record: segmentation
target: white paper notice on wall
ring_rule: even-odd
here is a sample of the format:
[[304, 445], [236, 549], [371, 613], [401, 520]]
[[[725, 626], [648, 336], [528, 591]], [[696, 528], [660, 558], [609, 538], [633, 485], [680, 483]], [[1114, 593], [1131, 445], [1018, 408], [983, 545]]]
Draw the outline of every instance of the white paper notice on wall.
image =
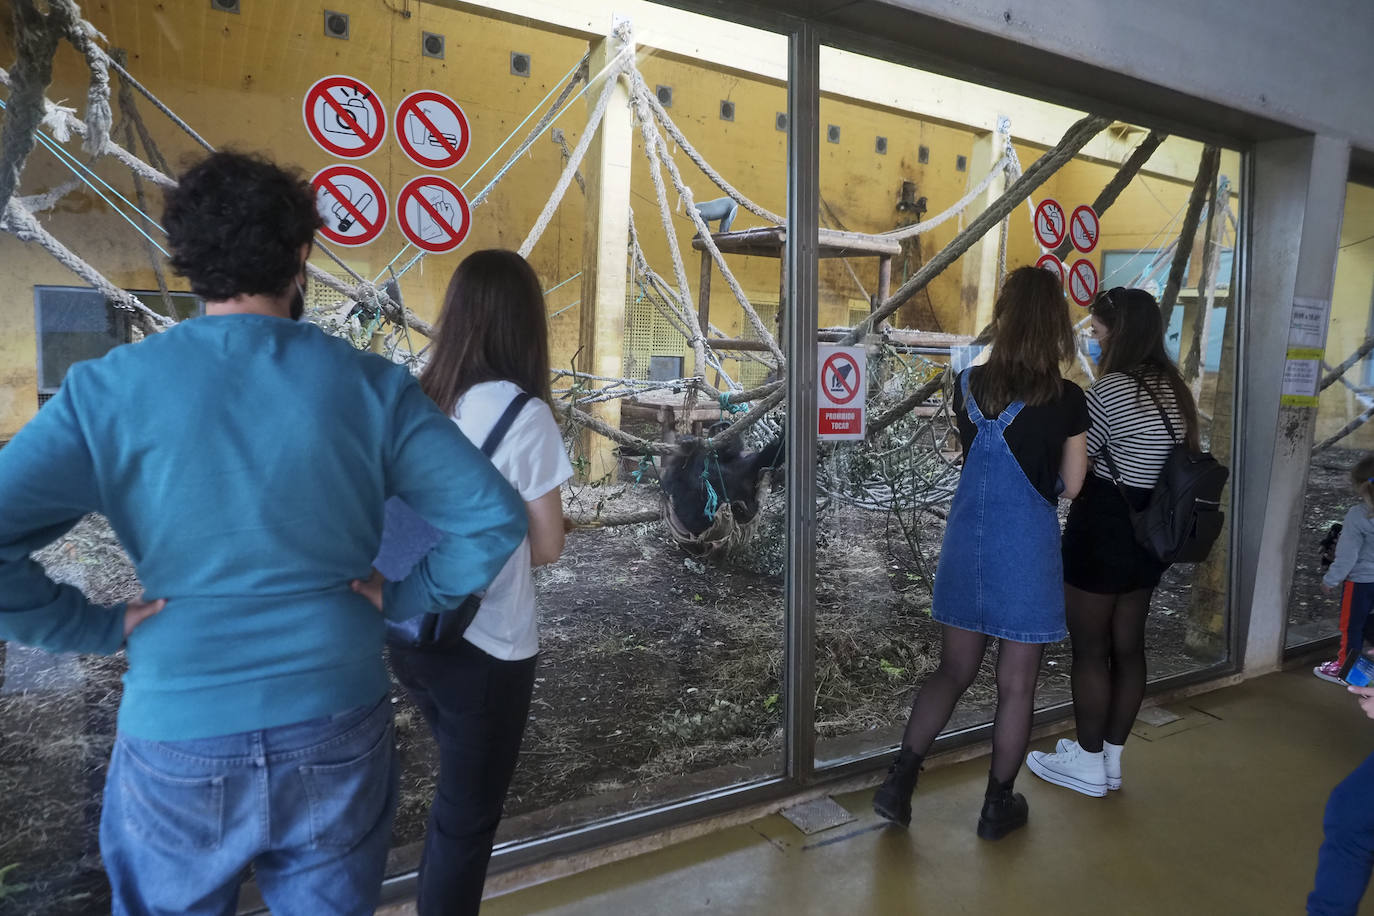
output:
[[1290, 349], [1285, 365], [1282, 389], [1281, 403], [1288, 406], [1312, 407], [1317, 405], [1319, 386], [1321, 379], [1321, 351]]
[[1289, 348], [1324, 350], [1330, 304], [1329, 300], [1294, 297], [1291, 315]]

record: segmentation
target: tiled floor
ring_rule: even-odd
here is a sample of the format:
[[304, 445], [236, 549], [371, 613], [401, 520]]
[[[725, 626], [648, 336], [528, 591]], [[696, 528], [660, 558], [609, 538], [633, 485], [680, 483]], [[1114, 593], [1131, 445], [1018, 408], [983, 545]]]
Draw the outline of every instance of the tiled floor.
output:
[[[808, 837], [779, 815], [486, 901], [485, 916], [541, 914], [973, 914], [1112, 914], [1254, 914], [1301, 914], [1313, 871], [1325, 798], [1332, 786], [1374, 748], [1374, 727], [1340, 687], [1320, 682], [1302, 668], [1171, 705], [1181, 719], [1161, 727], [1140, 723], [1125, 757], [1125, 789], [1105, 799], [1092, 799], [1044, 784], [1023, 772], [1018, 784], [1031, 802], [1031, 825], [997, 844], [977, 840], [973, 830], [985, 780], [985, 758], [930, 771], [922, 778], [911, 832], [882, 826], [870, 811], [868, 791], [837, 798], [856, 819]], [[1362, 912], [1374, 914], [1374, 900]]]

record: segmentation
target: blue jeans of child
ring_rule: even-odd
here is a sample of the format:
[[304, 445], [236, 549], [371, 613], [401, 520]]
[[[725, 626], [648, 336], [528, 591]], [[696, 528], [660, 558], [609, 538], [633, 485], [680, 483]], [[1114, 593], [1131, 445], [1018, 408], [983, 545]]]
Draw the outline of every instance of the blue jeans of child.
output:
[[1314, 889], [1307, 899], [1308, 916], [1355, 916], [1374, 868], [1374, 755], [1371, 755], [1332, 791], [1326, 809], [1324, 821], [1324, 840], [1320, 849]]
[[241, 882], [251, 864], [261, 893], [275, 916], [372, 915], [378, 902], [399, 788], [390, 699], [384, 697], [376, 704], [285, 726], [206, 739], [156, 742], [121, 734], [116, 739], [106, 783], [100, 833], [101, 854], [111, 883], [113, 913], [131, 916], [233, 916]]

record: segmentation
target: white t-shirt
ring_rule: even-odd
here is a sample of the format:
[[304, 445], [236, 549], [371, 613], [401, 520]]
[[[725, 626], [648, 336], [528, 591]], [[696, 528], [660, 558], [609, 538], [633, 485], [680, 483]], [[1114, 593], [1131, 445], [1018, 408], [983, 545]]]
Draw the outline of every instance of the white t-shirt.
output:
[[[537, 616], [529, 541], [527, 537], [512, 555], [489, 588], [471, 625], [464, 634], [467, 641], [496, 658], [509, 661], [531, 658], [538, 652]], [[555, 489], [572, 476], [573, 469], [563, 447], [562, 436], [549, 406], [537, 397], [526, 403], [492, 456], [493, 465], [528, 503]], [[494, 381], [474, 385], [461, 397], [452, 418], [471, 442], [479, 448], [520, 389], [509, 381]]]

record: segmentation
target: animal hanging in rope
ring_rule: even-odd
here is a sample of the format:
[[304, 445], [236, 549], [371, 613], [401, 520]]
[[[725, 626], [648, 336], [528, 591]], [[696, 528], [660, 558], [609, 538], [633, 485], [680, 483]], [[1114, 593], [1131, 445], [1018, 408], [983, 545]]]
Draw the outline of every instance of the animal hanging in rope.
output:
[[744, 452], [738, 437], [718, 448], [711, 448], [708, 438], [689, 436], [681, 439], [673, 453], [664, 459], [660, 480], [669, 530], [679, 544], [698, 552], [709, 553], [739, 540], [758, 517], [765, 475], [781, 467], [785, 457], [784, 440], [779, 435], [758, 451]]

